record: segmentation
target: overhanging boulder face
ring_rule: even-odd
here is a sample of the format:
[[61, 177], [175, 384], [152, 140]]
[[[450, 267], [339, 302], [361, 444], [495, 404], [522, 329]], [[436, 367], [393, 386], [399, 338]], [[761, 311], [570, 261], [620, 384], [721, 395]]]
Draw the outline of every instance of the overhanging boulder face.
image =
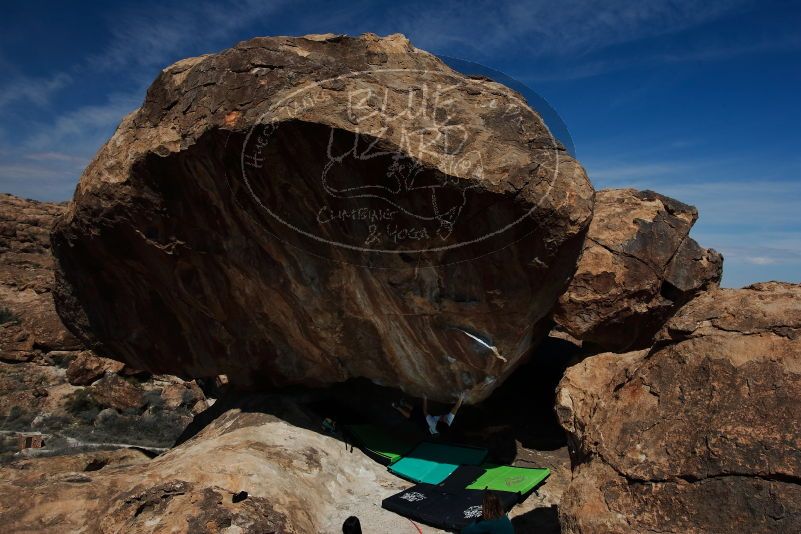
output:
[[467, 389], [469, 402], [482, 399], [507, 376], [548, 328], [548, 316], [573, 273], [592, 212], [593, 190], [582, 167], [566, 153], [519, 94], [489, 79], [464, 77], [398, 35], [382, 38], [368, 34], [358, 38], [328, 35], [252, 39], [222, 53], [184, 60], [164, 70], [150, 88], [143, 106], [128, 116], [83, 173], [72, 204], [56, 225], [52, 238], [57, 267], [56, 305], [67, 326], [101, 353], [141, 369], [200, 377], [226, 373], [234, 383], [264, 388], [295, 383], [322, 385], [358, 376], [444, 401]]

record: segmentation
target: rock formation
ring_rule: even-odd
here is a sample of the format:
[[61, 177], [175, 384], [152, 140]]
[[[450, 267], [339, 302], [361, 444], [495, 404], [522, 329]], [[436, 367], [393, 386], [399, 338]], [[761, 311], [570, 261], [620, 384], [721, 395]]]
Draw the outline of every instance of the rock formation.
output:
[[0, 359], [11, 361], [28, 361], [38, 353], [61, 350], [74, 350], [81, 347], [80, 342], [65, 328], [56, 312], [52, 297], [53, 275], [53, 261], [50, 252], [50, 231], [54, 218], [65, 210], [64, 205], [26, 200], [0, 193], [0, 315]]
[[[408, 520], [380, 509], [380, 500], [410, 485], [387, 472], [386, 468], [356, 450], [352, 451], [336, 438], [306, 429], [315, 423], [289, 404], [253, 397], [225, 411], [193, 438], [149, 462], [128, 453], [98, 453], [44, 460], [18, 460], [4, 468], [0, 489], [0, 525], [29, 525], [37, 532], [273, 532], [290, 533], [337, 532], [345, 518], [354, 513], [375, 532], [402, 532], [410, 529]], [[232, 503], [233, 494], [245, 491], [248, 497], [238, 503]], [[20, 495], [25, 495], [26, 507], [19, 506]]]
[[[8, 195], [0, 195], [0, 307], [4, 316], [0, 328], [0, 464], [20, 454], [52, 454], [81, 451], [101, 447], [132, 445], [157, 450], [171, 446], [195, 414], [207, 408], [205, 397], [196, 384], [168, 376], [150, 376], [127, 367], [122, 363], [97, 356], [66, 330], [55, 310], [52, 297], [53, 271], [49, 234], [54, 218], [65, 210], [63, 205], [25, 200]], [[19, 452], [18, 436], [23, 433], [41, 433], [45, 441], [45, 448]]]
[[772, 282], [737, 290], [719, 289], [706, 292], [683, 307], [660, 332], [654, 348], [643, 351], [592, 356], [568, 370], [559, 387], [556, 410], [569, 437], [574, 474], [560, 504], [561, 525], [565, 533], [642, 532], [801, 532], [801, 358], [801, 286]]
[[657, 331], [676, 310], [700, 292], [718, 286], [722, 272], [722, 256], [713, 250], [701, 247], [688, 235], [699, 214], [695, 208], [654, 192], [629, 189], [600, 190], [596, 196], [595, 210], [578, 267], [568, 289], [560, 298], [554, 320], [574, 337], [607, 350], [618, 352], [648, 347]]
[[67, 378], [70, 384], [78, 386], [84, 386], [89, 385], [103, 377], [108, 373], [116, 373], [122, 370], [125, 366], [120, 362], [95, 356], [89, 351], [82, 351], [70, 360], [66, 373]]
[[142, 107], [127, 117], [82, 175], [73, 203], [57, 225], [52, 238], [57, 259], [57, 306], [66, 324], [100, 353], [150, 371], [204, 377], [225, 374], [236, 384], [263, 387], [296, 383], [321, 385], [360, 376], [444, 401], [467, 389], [470, 402], [482, 399], [513, 370], [548, 327], [549, 314], [573, 272], [592, 210], [593, 191], [583, 170], [550, 135], [539, 116], [514, 91], [487, 79], [464, 77], [398, 35], [382, 38], [369, 34], [357, 38], [329, 35], [298, 38], [256, 38], [221, 53], [183, 60], [165, 69], [151, 86]]

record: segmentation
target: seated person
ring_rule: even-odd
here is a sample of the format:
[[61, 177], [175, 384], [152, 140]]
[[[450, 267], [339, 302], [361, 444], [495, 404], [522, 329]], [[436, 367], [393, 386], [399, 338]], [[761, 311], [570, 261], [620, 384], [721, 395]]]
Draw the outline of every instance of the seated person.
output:
[[497, 495], [490, 491], [486, 491], [484, 495], [482, 507], [482, 519], [460, 530], [462, 534], [514, 534], [514, 528], [509, 518], [505, 513], [501, 502]]

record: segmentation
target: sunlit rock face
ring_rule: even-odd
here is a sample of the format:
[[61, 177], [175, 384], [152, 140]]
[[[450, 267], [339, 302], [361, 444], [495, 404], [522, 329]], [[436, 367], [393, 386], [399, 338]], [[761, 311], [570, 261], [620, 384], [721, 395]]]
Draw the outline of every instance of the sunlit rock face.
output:
[[463, 76], [398, 35], [382, 38], [369, 34], [356, 38], [330, 35], [252, 39], [222, 53], [183, 60], [165, 69], [149, 89], [143, 107], [126, 117], [83, 174], [73, 202], [52, 233], [57, 264], [57, 306], [66, 325], [100, 352], [143, 369], [200, 377], [226, 373], [234, 383], [261, 388], [291, 384], [322, 385], [359, 376], [443, 401], [467, 390], [469, 402], [485, 398], [515, 367], [547, 330], [550, 312], [573, 273], [591, 215], [594, 193], [581, 166], [553, 139], [538, 114], [517, 93], [491, 80]]
[[578, 339], [606, 350], [620, 352], [650, 346], [655, 334], [679, 308], [701, 292], [718, 287], [722, 275], [723, 257], [715, 250], [702, 247], [688, 235], [698, 216], [696, 208], [655, 192], [630, 189], [610, 189], [598, 191], [594, 208], [594, 216], [586, 237], [584, 248], [576, 273], [567, 290], [560, 298], [554, 317], [559, 326]]
[[563, 533], [661, 532], [682, 533], [735, 532], [801, 532], [801, 418], [801, 285], [771, 281], [738, 289], [713, 289], [695, 298], [679, 310], [657, 335], [654, 347], [623, 354], [606, 353], [593, 356], [568, 369], [557, 390], [556, 412], [567, 434], [574, 476], [558, 507]]

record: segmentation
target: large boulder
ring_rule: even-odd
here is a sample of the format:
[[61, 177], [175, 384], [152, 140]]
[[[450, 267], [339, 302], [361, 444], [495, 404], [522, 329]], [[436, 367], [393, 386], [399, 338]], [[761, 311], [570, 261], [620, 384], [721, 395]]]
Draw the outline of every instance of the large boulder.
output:
[[64, 205], [23, 199], [7, 194], [0, 194], [0, 359], [11, 361], [28, 361], [40, 353], [61, 350], [74, 350], [80, 347], [80, 342], [64, 326], [56, 311], [51, 292], [53, 284], [52, 257], [50, 253], [50, 232], [54, 219], [66, 209]]
[[722, 273], [722, 256], [714, 250], [701, 247], [688, 235], [699, 214], [695, 208], [654, 192], [629, 189], [600, 190], [596, 196], [595, 211], [578, 267], [567, 291], [560, 298], [554, 320], [565, 330], [576, 338], [607, 350], [619, 352], [647, 347], [660, 327], [684, 304], [700, 292], [718, 286]]
[[801, 532], [801, 380], [801, 285], [774, 283], [757, 284], [741, 290], [717, 289], [703, 294], [686, 305], [664, 326], [653, 349], [621, 354], [608, 353], [590, 357], [568, 370], [558, 389], [556, 409], [568, 436], [574, 477], [560, 504], [561, 524], [565, 533], [640, 532]]
[[71, 329], [100, 352], [145, 370], [203, 377], [226, 374], [234, 384], [262, 387], [290, 384], [324, 385], [358, 375], [444, 401], [467, 389], [469, 402], [482, 399], [507, 376], [548, 328], [549, 315], [573, 272], [591, 215], [594, 192], [581, 166], [567, 154], [519, 94], [491, 80], [460, 75], [398, 34], [383, 39], [369, 33], [358, 38], [333, 35], [252, 39], [217, 54], [183, 60], [165, 69], [151, 86], [142, 107], [125, 118], [82, 175], [74, 200], [53, 231], [59, 313]]

